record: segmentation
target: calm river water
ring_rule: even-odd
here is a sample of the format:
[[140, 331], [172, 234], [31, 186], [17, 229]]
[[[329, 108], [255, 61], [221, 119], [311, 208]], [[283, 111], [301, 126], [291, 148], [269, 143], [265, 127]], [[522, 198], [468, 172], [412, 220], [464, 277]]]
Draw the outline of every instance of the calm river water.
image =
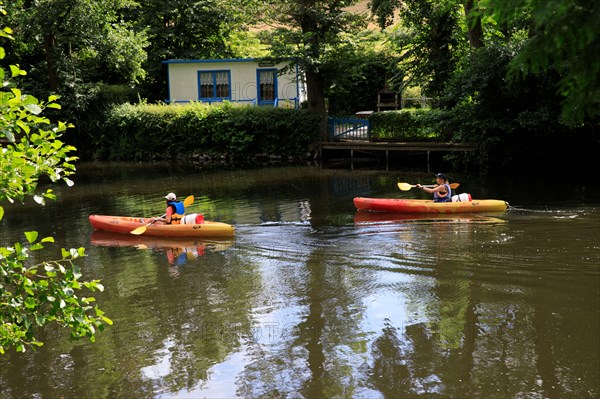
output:
[[[537, 187], [499, 181], [482, 181], [473, 176], [450, 176], [475, 198], [504, 198], [515, 208], [506, 213], [440, 219], [356, 214], [352, 201], [355, 196], [422, 198], [421, 191], [400, 192], [396, 186], [397, 181], [432, 183], [431, 175], [378, 171], [327, 170], [313, 167], [287, 167], [237, 171], [215, 171], [152, 165], [79, 165], [73, 188], [55, 187], [59, 199], [43, 207], [28, 203], [8, 206], [0, 227], [0, 245], [20, 241], [23, 232], [34, 229], [54, 237], [61, 247], [86, 247], [87, 257], [79, 261], [86, 280], [101, 279], [106, 290], [95, 298], [115, 324], [100, 334], [96, 342], [70, 341], [65, 330], [48, 328], [39, 335], [46, 344], [35, 352], [0, 356], [0, 398], [592, 398], [600, 395], [600, 200], [582, 187], [555, 186], [548, 192], [536, 192]], [[190, 211], [204, 213], [206, 218], [236, 225], [236, 237], [229, 240], [159, 240], [93, 232], [87, 220], [90, 214], [153, 216], [163, 214], [163, 196], [170, 191], [196, 197]]]

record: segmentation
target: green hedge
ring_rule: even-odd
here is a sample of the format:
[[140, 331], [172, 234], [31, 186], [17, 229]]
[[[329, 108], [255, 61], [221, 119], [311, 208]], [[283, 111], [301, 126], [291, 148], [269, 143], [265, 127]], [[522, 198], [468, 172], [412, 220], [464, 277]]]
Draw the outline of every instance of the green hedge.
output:
[[374, 113], [369, 117], [371, 128], [371, 141], [446, 141], [450, 139], [451, 135], [447, 127], [447, 113], [441, 110], [431, 109], [405, 109], [397, 111], [389, 111]]
[[101, 133], [94, 136], [95, 158], [101, 160], [120, 160], [125, 161], [156, 160], [197, 157], [202, 154], [224, 154], [231, 158], [241, 160], [251, 159], [258, 154], [268, 154], [289, 157], [303, 156], [311, 143], [318, 141], [319, 118], [305, 110], [286, 109], [265, 107], [235, 106], [229, 103], [214, 105], [193, 103], [185, 105], [124, 104], [113, 107], [109, 112]]

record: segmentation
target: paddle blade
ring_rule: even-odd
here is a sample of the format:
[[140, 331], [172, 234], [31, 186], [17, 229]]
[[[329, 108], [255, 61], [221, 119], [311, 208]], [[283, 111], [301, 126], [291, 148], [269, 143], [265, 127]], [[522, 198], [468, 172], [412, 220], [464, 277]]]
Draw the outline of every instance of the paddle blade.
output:
[[143, 234], [146, 230], [148, 225], [143, 225], [145, 226], [141, 226], [131, 231], [130, 233], [134, 235], [139, 235]]
[[451, 189], [455, 189], [459, 187], [460, 185], [460, 183], [451, 183], [450, 186]]
[[413, 186], [407, 183], [399, 182], [398, 185], [399, 189], [403, 191], [407, 191], [411, 189]]
[[187, 197], [186, 197], [184, 201], [184, 207], [188, 207], [194, 203], [194, 197], [195, 196], [191, 195]]

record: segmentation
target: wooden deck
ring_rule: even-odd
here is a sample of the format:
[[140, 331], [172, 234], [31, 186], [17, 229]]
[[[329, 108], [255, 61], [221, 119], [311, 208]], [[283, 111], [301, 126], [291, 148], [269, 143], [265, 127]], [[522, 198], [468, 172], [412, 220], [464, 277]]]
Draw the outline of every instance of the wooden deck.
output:
[[354, 141], [322, 142], [319, 149], [320, 159], [327, 159], [327, 154], [332, 151], [349, 150], [351, 166], [353, 170], [354, 152], [385, 152], [386, 160], [386, 169], [388, 168], [390, 152], [403, 152], [426, 153], [427, 157], [427, 171], [430, 172], [430, 152], [468, 152], [476, 150], [475, 144], [461, 143], [437, 142], [376, 142], [353, 140]]

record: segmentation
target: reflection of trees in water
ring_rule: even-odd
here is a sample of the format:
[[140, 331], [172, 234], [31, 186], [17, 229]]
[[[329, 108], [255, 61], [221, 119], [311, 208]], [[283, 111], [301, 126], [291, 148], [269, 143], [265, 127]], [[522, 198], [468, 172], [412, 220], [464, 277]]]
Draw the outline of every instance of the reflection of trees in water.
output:
[[372, 353], [373, 363], [370, 379], [373, 386], [386, 397], [392, 397], [396, 396], [401, 397], [411, 392], [411, 386], [410, 373], [402, 354], [402, 342], [397, 335], [397, 329], [391, 326], [388, 320], [381, 334], [373, 343]]
[[[314, 234], [306, 241], [296, 225], [292, 234], [284, 228], [256, 239], [240, 237], [233, 251], [208, 252], [181, 269], [180, 279], [164, 278], [169, 267], [165, 255], [131, 249], [103, 248], [101, 257], [81, 259], [83, 269], [104, 281], [107, 291], [97, 296], [116, 323], [92, 345], [82, 342], [75, 344], [57, 338], [59, 331], [45, 330], [49, 344], [34, 353], [4, 355], [0, 360], [0, 387], [22, 387], [16, 395], [0, 389], [0, 397], [33, 397], [40, 392], [58, 392], [66, 397], [148, 398], [211, 384], [213, 366], [223, 363], [229, 368], [229, 356], [242, 353], [244, 370], [236, 377], [239, 397], [293, 397], [488, 398], [527, 397], [562, 398], [596, 397], [600, 391], [598, 325], [598, 299], [597, 269], [551, 270], [551, 258], [557, 255], [553, 225], [543, 227], [549, 231], [546, 247], [534, 237], [503, 238], [522, 241], [527, 246], [503, 245], [501, 225], [446, 223], [440, 226], [430, 223], [409, 229], [405, 226], [396, 236], [331, 237], [336, 249], [306, 251], [324, 236]], [[415, 319], [402, 326], [389, 321], [377, 331], [372, 331], [373, 315], [363, 316], [364, 297], [387, 295], [388, 287], [408, 302], [397, 304]], [[363, 258], [346, 256], [358, 241], [379, 246]], [[265, 321], [281, 323], [271, 329], [253, 324], [263, 305]], [[390, 275], [400, 275], [402, 282], [385, 286]], [[273, 331], [272, 341], [260, 342], [259, 331], [263, 337]], [[365, 261], [375, 251], [381, 258]], [[574, 274], [586, 272], [589, 279]], [[376, 262], [390, 262], [386, 268]], [[360, 389], [372, 389], [372, 396]], [[566, 254], [577, 257], [582, 251]]]
[[[512, 304], [514, 312], [522, 315], [523, 319], [506, 321], [502, 307], [485, 314], [482, 302], [486, 299], [487, 287], [483, 287], [475, 265], [485, 262], [486, 254], [474, 251], [464, 252], [464, 248], [472, 248], [478, 240], [497, 237], [498, 226], [445, 223], [417, 225], [402, 233], [403, 247], [421, 256], [402, 257], [401, 264], [416, 271], [411, 283], [401, 287], [409, 301], [407, 307], [417, 318], [413, 323], [397, 327], [388, 321], [373, 344], [372, 351], [373, 362], [369, 378], [370, 384], [387, 397], [490, 397], [496, 393], [515, 395], [535, 386], [535, 378], [526, 378], [525, 383], [514, 383], [515, 376], [529, 376], [533, 357], [531, 340], [517, 337], [525, 331], [516, 328], [528, 330], [531, 308]], [[489, 323], [493, 321], [505, 326], [508, 334], [491, 333], [491, 337], [498, 338], [500, 342], [488, 342]], [[482, 316], [491, 317], [482, 320]]]
[[[159, 394], [191, 389], [209, 379], [210, 368], [223, 361], [240, 347], [240, 337], [250, 335], [251, 324], [248, 318], [253, 292], [259, 289], [258, 274], [253, 266], [230, 252], [208, 252], [182, 271], [179, 279], [168, 278], [168, 267], [164, 254], [153, 255], [151, 251], [138, 251], [132, 247], [132, 254], [123, 265], [123, 258], [107, 256], [96, 260], [98, 267], [112, 270], [102, 280], [109, 289], [103, 295], [102, 301], [110, 305], [114, 326], [102, 333], [94, 345], [82, 341], [74, 344], [58, 339], [36, 353], [18, 354], [14, 358], [27, 359], [27, 363], [46, 369], [47, 387], [70, 387], [68, 391], [47, 388], [47, 392], [59, 392], [71, 397], [104, 397], [108, 398], [153, 397]], [[23, 395], [33, 396], [45, 382], [22, 386]], [[69, 367], [56, 367], [57, 359], [69, 359]], [[0, 388], [7, 369], [3, 366], [0, 375]], [[106, 248], [111, 254], [116, 248]]]
[[[164, 380], [166, 392], [175, 392], [184, 388], [191, 389], [200, 382], [209, 380], [209, 371], [212, 366], [221, 362], [228, 356], [239, 348], [241, 336], [250, 334], [250, 322], [248, 318], [252, 297], [250, 293], [259, 288], [258, 277], [253, 267], [236, 256], [224, 255], [219, 263], [204, 256], [194, 268], [195, 273], [189, 276], [194, 278], [182, 287], [178, 284], [178, 296], [183, 298], [180, 307], [160, 317], [160, 324], [174, 343], [169, 350], [171, 367], [169, 373]], [[167, 293], [173, 289], [165, 280], [161, 280], [166, 285], [164, 289]]]
[[[340, 267], [327, 259], [327, 254], [314, 249], [305, 261], [303, 273], [304, 277], [290, 282], [294, 297], [301, 298], [302, 317], [293, 323], [286, 325], [279, 341], [267, 350], [260, 345], [251, 345], [252, 363], [248, 364], [238, 380], [238, 394], [244, 397], [288, 397], [299, 394], [303, 397], [310, 398], [351, 397], [356, 388], [355, 378], [361, 365], [354, 364], [356, 355], [361, 358], [365, 355], [367, 337], [362, 334], [359, 326], [362, 316], [361, 297], [355, 294], [361, 290], [349, 289], [348, 275], [350, 269]], [[353, 280], [351, 284], [363, 284], [357, 280]]]
[[[587, 335], [584, 329], [574, 329], [569, 321], [570, 312], [559, 309], [567, 306], [585, 310], [585, 304], [558, 304], [546, 295], [548, 289], [541, 283], [531, 285], [531, 281], [540, 280], [539, 271], [523, 269], [515, 276], [506, 277], [506, 263], [514, 264], [523, 259], [509, 258], [501, 242], [494, 245], [486, 245], [486, 251], [470, 251], [462, 263], [456, 262], [455, 251], [447, 251], [454, 243], [447, 241], [446, 251], [433, 251], [438, 247], [434, 240], [428, 240], [424, 247], [430, 247], [426, 253], [435, 253], [435, 257], [429, 263], [431, 270], [419, 273], [405, 290], [409, 303], [407, 307], [420, 317], [413, 324], [394, 328], [389, 322], [373, 344], [370, 383], [387, 397], [435, 397], [494, 398], [517, 397], [524, 394], [534, 397], [579, 397], [584, 393], [577, 388], [584, 374], [589, 379], [599, 374], [583, 370], [578, 360], [582, 356], [566, 348], [577, 348], [579, 344], [571, 339]], [[547, 309], [558, 309], [563, 319], [558, 319]], [[500, 268], [503, 272], [494, 279], [489, 276]], [[496, 235], [493, 229], [488, 237], [495, 240]], [[474, 238], [485, 243], [488, 236]], [[573, 320], [581, 320], [574, 314]], [[582, 340], [593, 342], [589, 337]]]

